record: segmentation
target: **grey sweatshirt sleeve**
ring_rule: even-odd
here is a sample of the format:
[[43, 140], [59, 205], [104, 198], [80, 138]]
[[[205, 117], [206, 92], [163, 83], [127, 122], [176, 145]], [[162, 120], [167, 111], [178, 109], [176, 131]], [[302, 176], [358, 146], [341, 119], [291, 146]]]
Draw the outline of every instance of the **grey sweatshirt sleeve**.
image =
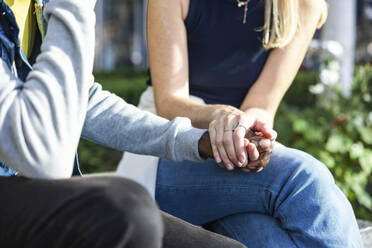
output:
[[48, 30], [39, 55], [32, 71], [24, 83], [15, 77], [3, 61], [0, 62], [0, 159], [25, 176], [43, 178], [65, 178], [70, 177], [72, 173], [74, 156], [85, 119], [88, 102], [89, 90], [91, 86], [94, 51], [94, 31], [95, 19], [94, 10], [95, 0], [52, 0], [46, 7], [44, 13], [48, 22]]
[[82, 134], [83, 138], [118, 150], [163, 157], [175, 161], [191, 160], [192, 161], [202, 161], [198, 151], [198, 142], [205, 130], [192, 128], [190, 120], [186, 118], [176, 118], [172, 122], [146, 111], [142, 111], [132, 105], [128, 104], [118, 96], [102, 90], [101, 85], [95, 83], [90, 90], [88, 110], [85, 123]]

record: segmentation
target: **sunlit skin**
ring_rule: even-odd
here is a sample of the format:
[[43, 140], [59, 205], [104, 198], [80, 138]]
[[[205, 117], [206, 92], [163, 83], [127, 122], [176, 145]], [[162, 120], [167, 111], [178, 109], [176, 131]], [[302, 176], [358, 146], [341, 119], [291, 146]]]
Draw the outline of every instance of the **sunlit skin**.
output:
[[[255, 144], [245, 139], [246, 129], [251, 128], [261, 132], [263, 136], [270, 140], [276, 139], [276, 133], [273, 129], [274, 117], [281, 100], [297, 73], [320, 19], [323, 6], [322, 0], [299, 0], [299, 28], [293, 40], [286, 47], [273, 49], [270, 54], [264, 67], [257, 80], [248, 92], [239, 109], [228, 105], [221, 105], [201, 104], [189, 99], [189, 81], [187, 43], [187, 36], [184, 21], [187, 15], [189, 6], [189, 0], [149, 0], [148, 15], [148, 43], [150, 63], [157, 113], [161, 116], [170, 119], [180, 116], [189, 117], [195, 127], [209, 129], [214, 159], [231, 171], [236, 166], [254, 170], [256, 167], [252, 164], [259, 159], [259, 153]], [[232, 130], [237, 121], [242, 125], [229, 133], [225, 130]]]

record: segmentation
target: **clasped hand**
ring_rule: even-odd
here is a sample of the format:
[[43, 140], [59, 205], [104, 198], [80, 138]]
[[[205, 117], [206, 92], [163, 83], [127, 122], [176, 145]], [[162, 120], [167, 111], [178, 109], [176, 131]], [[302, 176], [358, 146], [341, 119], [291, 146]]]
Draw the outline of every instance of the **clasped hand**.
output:
[[269, 125], [255, 117], [233, 107], [228, 107], [215, 112], [214, 119], [209, 126], [209, 133], [213, 156], [217, 163], [221, 166], [229, 170], [232, 170], [236, 167], [242, 168], [243, 171], [253, 171], [258, 172], [262, 170], [270, 160], [273, 142], [276, 138], [277, 134]]

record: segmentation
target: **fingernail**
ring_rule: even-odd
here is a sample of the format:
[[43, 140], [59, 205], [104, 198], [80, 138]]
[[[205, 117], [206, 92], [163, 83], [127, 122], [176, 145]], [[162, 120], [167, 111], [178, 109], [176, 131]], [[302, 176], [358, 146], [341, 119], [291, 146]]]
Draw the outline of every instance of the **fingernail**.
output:
[[233, 170], [234, 168], [232, 164], [230, 163], [229, 163], [226, 165], [228, 170]]
[[250, 143], [248, 139], [245, 138], [244, 141], [244, 147], [247, 147], [249, 144]]
[[221, 163], [221, 159], [218, 155], [216, 158], [216, 162], [219, 163]]
[[243, 164], [244, 163], [246, 158], [245, 157], [244, 155], [240, 155], [239, 160], [241, 161], [239, 162]]

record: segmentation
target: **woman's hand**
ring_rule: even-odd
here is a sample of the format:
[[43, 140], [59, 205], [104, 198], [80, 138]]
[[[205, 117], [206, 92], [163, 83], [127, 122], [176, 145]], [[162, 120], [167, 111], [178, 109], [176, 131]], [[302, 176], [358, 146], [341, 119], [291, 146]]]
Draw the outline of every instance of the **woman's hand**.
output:
[[246, 137], [248, 130], [251, 129], [261, 133], [263, 137], [267, 139], [267, 140], [260, 141], [267, 150], [271, 147], [271, 140], [276, 139], [276, 132], [269, 126], [254, 116], [251, 116], [240, 110], [230, 106], [222, 106], [214, 112], [213, 119], [209, 126], [209, 131], [214, 159], [215, 159], [217, 163], [222, 164], [229, 170], [234, 169], [234, 166], [252, 168], [250, 165], [255, 169], [259, 163], [252, 163], [260, 158], [260, 154], [256, 144], [254, 142], [250, 142]]
[[244, 111], [247, 115], [252, 117], [266, 124], [268, 127], [273, 128], [274, 120], [274, 114], [273, 114], [266, 110], [261, 108], [251, 107], [253, 108], [248, 108], [248, 109]]

